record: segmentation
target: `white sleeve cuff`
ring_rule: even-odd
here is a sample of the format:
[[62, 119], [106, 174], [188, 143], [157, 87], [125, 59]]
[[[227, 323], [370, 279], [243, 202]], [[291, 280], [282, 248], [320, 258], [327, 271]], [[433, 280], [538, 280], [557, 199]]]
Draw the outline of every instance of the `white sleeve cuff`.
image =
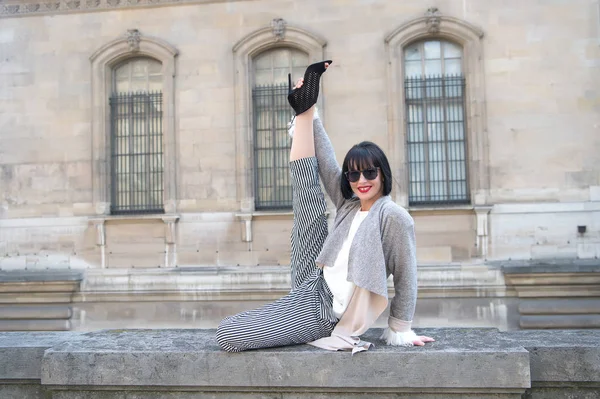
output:
[[406, 321], [390, 316], [389, 315], [388, 322], [388, 326], [395, 332], [406, 332], [411, 331], [412, 321]]
[[418, 336], [411, 330], [404, 332], [395, 332], [388, 327], [384, 329], [384, 330], [380, 338], [385, 341], [387, 345], [400, 346], [413, 346], [413, 342]]

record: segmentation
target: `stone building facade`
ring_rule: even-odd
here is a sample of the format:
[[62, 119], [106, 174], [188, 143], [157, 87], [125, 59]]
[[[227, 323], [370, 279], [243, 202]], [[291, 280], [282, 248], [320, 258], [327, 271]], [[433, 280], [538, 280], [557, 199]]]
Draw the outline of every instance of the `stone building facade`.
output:
[[[291, 222], [285, 155], [289, 140], [284, 129], [292, 110], [281, 105], [288, 72], [299, 78], [307, 64], [324, 59], [335, 60], [323, 80], [320, 111], [340, 161], [351, 145], [364, 139], [378, 143], [388, 153], [395, 178], [392, 199], [409, 210], [415, 220], [423, 297], [442, 298], [515, 297], [496, 265], [505, 261], [597, 259], [600, 254], [600, 19], [598, 1], [516, 1], [436, 0], [426, 4], [420, 1], [136, 0], [8, 0], [0, 3], [0, 268], [2, 272], [80, 270], [83, 282], [71, 298], [80, 314], [99, 312], [100, 304], [120, 309], [134, 302], [151, 314], [159, 303], [211, 301], [208, 312], [219, 312], [215, 299], [261, 301], [285, 292]], [[161, 312], [185, 315], [193, 310], [182, 305]], [[484, 311], [495, 313], [488, 301]]]

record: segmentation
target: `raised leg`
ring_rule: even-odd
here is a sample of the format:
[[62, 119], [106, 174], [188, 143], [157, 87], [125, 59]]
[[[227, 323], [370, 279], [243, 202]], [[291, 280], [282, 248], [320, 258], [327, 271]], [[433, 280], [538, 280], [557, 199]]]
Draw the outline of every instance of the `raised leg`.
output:
[[328, 234], [325, 197], [319, 184], [318, 169], [316, 157], [300, 159], [289, 164], [292, 176], [294, 220], [291, 235], [291, 261], [292, 291], [296, 289], [304, 283], [309, 276], [314, 275], [316, 267], [315, 261], [321, 250]]

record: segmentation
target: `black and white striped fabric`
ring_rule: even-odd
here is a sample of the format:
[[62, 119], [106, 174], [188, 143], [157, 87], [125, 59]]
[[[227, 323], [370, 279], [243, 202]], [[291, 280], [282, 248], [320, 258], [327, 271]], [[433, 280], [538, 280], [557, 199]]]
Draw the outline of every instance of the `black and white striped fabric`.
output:
[[289, 162], [292, 179], [294, 221], [291, 236], [291, 269], [292, 289], [290, 293], [279, 300], [256, 309], [228, 317], [221, 321], [216, 333], [217, 343], [227, 352], [238, 352], [246, 350], [306, 343], [330, 335], [337, 321], [332, 311], [332, 295], [322, 275], [322, 270], [316, 267], [315, 261], [327, 236], [326, 205], [324, 195], [319, 184], [318, 168], [316, 158], [312, 157]]

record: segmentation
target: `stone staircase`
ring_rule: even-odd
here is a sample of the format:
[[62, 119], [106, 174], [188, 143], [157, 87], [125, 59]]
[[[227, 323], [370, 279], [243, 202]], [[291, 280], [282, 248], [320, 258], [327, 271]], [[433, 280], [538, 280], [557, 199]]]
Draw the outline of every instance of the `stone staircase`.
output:
[[518, 309], [519, 315], [519, 326], [523, 329], [557, 329], [600, 328], [600, 260], [580, 260], [566, 261], [552, 260], [554, 261], [516, 262], [505, 262], [502, 266], [507, 287], [515, 290], [519, 299]]
[[0, 331], [65, 331], [71, 329], [72, 310], [71, 305], [73, 293], [77, 291], [83, 276], [82, 272], [59, 270], [35, 271], [20, 270], [0, 272]]

